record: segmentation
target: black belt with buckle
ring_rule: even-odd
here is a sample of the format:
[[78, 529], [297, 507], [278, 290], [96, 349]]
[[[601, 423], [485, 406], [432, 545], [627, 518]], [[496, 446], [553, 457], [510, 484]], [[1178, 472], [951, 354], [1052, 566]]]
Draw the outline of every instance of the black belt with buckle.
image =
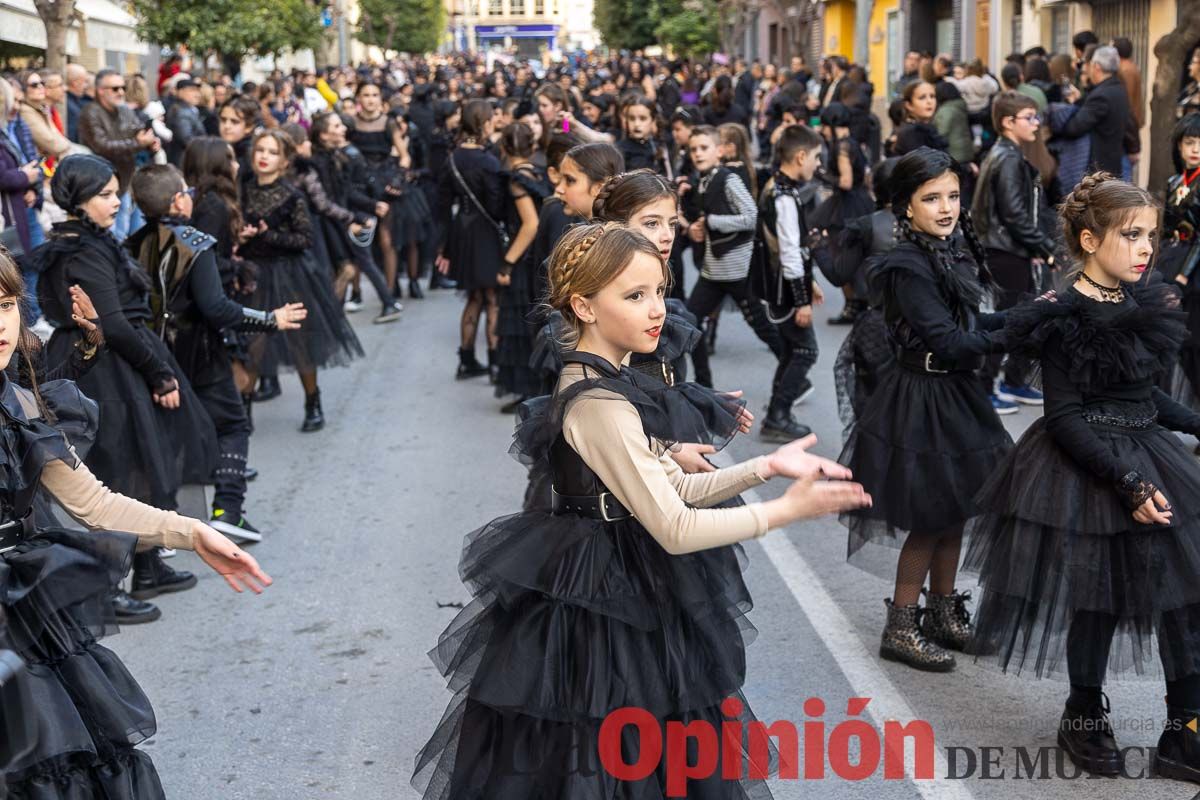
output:
[[557, 515], [571, 514], [601, 520], [605, 522], [614, 522], [630, 518], [632, 514], [609, 492], [604, 492], [598, 495], [563, 495], [552, 489], [552, 512]]
[[13, 549], [22, 543], [34, 537], [36, 532], [33, 527], [31, 513], [27, 513], [23, 518], [6, 521], [0, 525], [0, 554]]
[[920, 352], [901, 349], [896, 359], [902, 366], [915, 371], [936, 374], [947, 374], [955, 372], [972, 372], [983, 367], [986, 360], [981, 356], [974, 357], [958, 361], [944, 361], [930, 352]]

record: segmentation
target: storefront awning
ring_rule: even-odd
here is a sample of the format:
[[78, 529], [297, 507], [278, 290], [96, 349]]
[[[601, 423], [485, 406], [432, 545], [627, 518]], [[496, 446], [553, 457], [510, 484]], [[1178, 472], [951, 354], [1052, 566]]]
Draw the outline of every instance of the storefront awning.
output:
[[[76, 0], [76, 9], [84, 18], [84, 30], [88, 47], [96, 49], [134, 54], [145, 54], [148, 45], [138, 39], [135, 29], [136, 19], [111, 0]], [[32, 0], [0, 0], [0, 40], [42, 49], [46, 47], [45, 29]], [[73, 27], [68, 33], [66, 50], [68, 55], [77, 57], [80, 53], [78, 27]]]
[[[45, 50], [46, 46], [46, 36], [44, 24], [38, 14], [32, 0], [0, 0], [0, 40]], [[77, 57], [80, 53], [78, 31], [74, 29], [68, 31], [66, 50], [68, 55]]]

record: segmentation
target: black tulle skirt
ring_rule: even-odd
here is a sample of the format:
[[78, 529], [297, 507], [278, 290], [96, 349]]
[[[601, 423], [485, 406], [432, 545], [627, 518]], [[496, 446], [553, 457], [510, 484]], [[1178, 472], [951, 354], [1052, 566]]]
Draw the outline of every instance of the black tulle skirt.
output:
[[994, 410], [979, 378], [973, 373], [927, 374], [896, 366], [886, 369], [851, 433], [839, 459], [873, 497], [873, 507], [841, 515], [849, 531], [848, 558], [853, 564], [893, 578], [896, 559], [889, 557], [882, 562], [867, 544], [900, 548], [913, 531], [924, 534], [955, 534], [978, 511], [974, 497], [1013, 444]]
[[[134, 330], [145, 346], [171, 367], [179, 381], [180, 407], [171, 411], [157, 405], [143, 376], [111, 348], [101, 350], [96, 364], [78, 380], [79, 390], [100, 405], [100, 416], [96, 442], [86, 460], [91, 471], [112, 490], [161, 508], [176, 509], [179, 485], [210, 483], [218, 452], [215, 428], [175, 359], [160, 338], [140, 323], [133, 323]], [[78, 329], [58, 329], [47, 344], [47, 362], [56, 363], [66, 360], [79, 338]]]
[[[1190, 284], [1184, 290], [1182, 306], [1188, 315], [1187, 321], [1188, 337], [1181, 347], [1179, 355], [1179, 367], [1190, 391], [1189, 399], [1194, 398], [1200, 385], [1200, 288]], [[1195, 277], [1200, 281], [1200, 276]]]
[[1200, 672], [1200, 473], [1200, 466], [1174, 433], [1159, 427], [1144, 431], [1093, 425], [1093, 429], [1121, 462], [1137, 466], [1144, 477], [1159, 487], [1174, 509], [1170, 526], [1147, 526], [1136, 523], [1112, 486], [1080, 468], [1046, 431], [1043, 419], [1033, 424], [977, 495], [982, 514], [973, 521], [963, 569], [979, 573], [981, 595], [977, 602], [973, 648], [980, 659], [1014, 673], [1061, 677], [1068, 671], [1067, 634], [1080, 611], [1115, 620], [1116, 631], [1110, 649], [1102, 636], [1073, 636], [1071, 660], [1084, 664], [1106, 665], [1109, 675], [1165, 675], [1168, 680]]
[[35, 735], [3, 773], [12, 800], [80, 800], [103, 797], [107, 800], [157, 800], [165, 796], [151, 758], [134, 747], [155, 734], [156, 720], [148, 699], [117, 656], [96, 642], [98, 638], [115, 630], [110, 591], [129, 569], [136, 540], [129, 535], [52, 529], [0, 556], [0, 607], [7, 618], [9, 643], [28, 665], [21, 679], [23, 698], [17, 707], [4, 706], [0, 719], [17, 719]]
[[498, 289], [498, 300], [500, 308], [497, 331], [499, 339], [496, 358], [499, 367], [496, 391], [497, 397], [508, 393], [526, 397], [542, 393], [542, 377], [531, 363], [536, 332], [533, 319], [533, 306], [532, 265], [530, 257], [525, 257], [512, 269], [510, 285]]
[[251, 339], [248, 346], [251, 367], [260, 374], [275, 374], [281, 368], [292, 368], [302, 372], [321, 368], [346, 365], [353, 359], [364, 355], [361, 345], [333, 292], [332, 279], [324, 265], [309, 254], [292, 253], [258, 261], [259, 274], [253, 307], [271, 310], [291, 302], [302, 302], [308, 313], [300, 329], [286, 332], [258, 334]]
[[[631, 705], [646, 710], [660, 722], [705, 720], [718, 727], [723, 719], [720, 704], [730, 697], [742, 703], [744, 722], [754, 719], [741, 692], [745, 674], [744, 648], [755, 630], [746, 618], [752, 602], [742, 579], [743, 550], [736, 545], [683, 556], [670, 555], [633, 519], [610, 524], [574, 516], [530, 512], [497, 519], [467, 537], [459, 571], [475, 598], [446, 629], [431, 655], [456, 695], [433, 736], [418, 755], [413, 783], [425, 798], [510, 798], [524, 800], [562, 800], [566, 798], [661, 798], [666, 796], [665, 771], [660, 768], [641, 781], [617, 781], [598, 762], [599, 730], [606, 715]], [[689, 782], [688, 798], [770, 797], [763, 781], [720, 780], [719, 767], [713, 779]], [[641, 744], [632, 725], [624, 730], [622, 749], [626, 763], [636, 762]]]
[[432, 239], [434, 233], [433, 214], [425, 196], [416, 183], [404, 183], [404, 193], [397, 198], [388, 198], [390, 209], [388, 217], [384, 222], [390, 226], [393, 248], [399, 253], [402, 260], [407, 257], [404, 251], [409, 245], [420, 245]]

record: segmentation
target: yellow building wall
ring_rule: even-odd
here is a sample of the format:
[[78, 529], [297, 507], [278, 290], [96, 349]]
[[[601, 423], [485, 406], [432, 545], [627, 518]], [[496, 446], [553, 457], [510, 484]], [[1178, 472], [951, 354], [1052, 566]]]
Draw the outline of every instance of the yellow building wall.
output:
[[825, 5], [824, 29], [825, 33], [825, 55], [842, 55], [855, 61], [854, 46], [854, 33], [856, 6], [855, 0], [832, 0]]
[[869, 80], [875, 85], [873, 110], [886, 128], [890, 126], [886, 111], [890, 96], [887, 73], [887, 18], [889, 13], [899, 9], [899, 0], [875, 0], [870, 20], [868, 35], [868, 56], [867, 63]]

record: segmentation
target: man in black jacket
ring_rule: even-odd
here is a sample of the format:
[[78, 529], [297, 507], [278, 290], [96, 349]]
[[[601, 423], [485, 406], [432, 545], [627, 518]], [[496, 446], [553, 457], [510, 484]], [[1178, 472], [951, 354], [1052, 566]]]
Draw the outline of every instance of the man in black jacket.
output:
[[[1079, 109], [1055, 134], [1069, 140], [1089, 134], [1091, 147], [1090, 168], [1109, 172], [1119, 177], [1122, 173], [1122, 161], [1125, 151], [1125, 134], [1132, 118], [1127, 91], [1118, 76], [1120, 60], [1116, 47], [1104, 46], [1096, 49], [1087, 67], [1091, 88], [1083, 99]], [[1069, 102], [1078, 103], [1080, 98], [1079, 90], [1068, 86], [1063, 95]]]
[[[1040, 125], [1036, 100], [1013, 91], [1006, 91], [995, 97], [992, 107], [993, 124], [999, 136], [982, 164], [972, 204], [972, 215], [976, 231], [987, 253], [989, 266], [999, 287], [996, 297], [996, 310], [1010, 308], [1037, 291], [1041, 271], [1047, 262], [1052, 263], [1055, 244], [1043, 225], [1046, 215], [1038, 170], [1023, 156], [1021, 148], [1024, 143], [1036, 141]], [[995, 356], [988, 359], [983, 375], [997, 413], [1015, 413], [1017, 404], [1042, 405], [1041, 393], [1027, 385], [1027, 362], [1015, 356], [1009, 358], [998, 392], [993, 384], [999, 373], [1001, 357]]]

